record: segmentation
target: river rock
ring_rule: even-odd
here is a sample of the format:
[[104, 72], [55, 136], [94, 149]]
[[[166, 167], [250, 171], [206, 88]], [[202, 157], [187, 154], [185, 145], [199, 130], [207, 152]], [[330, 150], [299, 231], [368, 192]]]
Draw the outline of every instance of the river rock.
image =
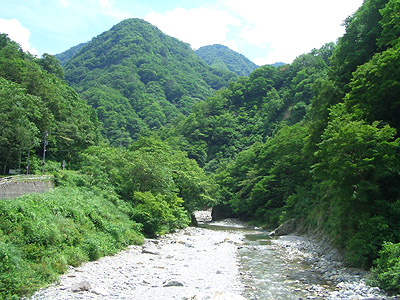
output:
[[87, 281], [83, 281], [81, 282], [76, 284], [71, 287], [71, 291], [75, 293], [76, 293], [84, 291], [90, 291], [92, 288], [91, 284]]
[[268, 235], [273, 236], [277, 236], [288, 235], [294, 233], [296, 229], [296, 223], [295, 219], [292, 219], [287, 221], [282, 224]]
[[240, 295], [235, 294], [227, 292], [221, 291], [217, 291], [213, 296], [211, 299], [214, 300], [246, 300], [246, 298], [245, 298]]
[[145, 244], [142, 247], [142, 253], [146, 254], [159, 255], [159, 250], [156, 246], [154, 242], [150, 240], [146, 240]]
[[90, 291], [90, 292], [97, 295], [102, 296], [109, 296], [109, 294], [104, 288], [96, 287], [94, 288]]
[[166, 281], [163, 286], [166, 287], [182, 287], [185, 285], [181, 282], [176, 280], [169, 280], [171, 281]]

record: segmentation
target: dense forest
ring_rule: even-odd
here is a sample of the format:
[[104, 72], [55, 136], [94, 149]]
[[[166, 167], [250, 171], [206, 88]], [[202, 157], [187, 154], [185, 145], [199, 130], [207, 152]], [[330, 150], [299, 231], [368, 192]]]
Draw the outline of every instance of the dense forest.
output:
[[[238, 77], [234, 72], [207, 66], [187, 44], [165, 35], [154, 26], [137, 19], [123, 21], [69, 55], [63, 69], [54, 56], [32, 57], [2, 34], [0, 41], [0, 138], [1, 172], [5, 174], [9, 168], [24, 169], [30, 152], [29, 172], [40, 173], [40, 158], [45, 132], [48, 140], [48, 160], [45, 171], [54, 173], [57, 187], [51, 194], [25, 196], [12, 201], [0, 200], [0, 295], [4, 298], [26, 294], [57, 277], [66, 267], [115, 252], [131, 243], [140, 243], [142, 235], [153, 236], [186, 226], [191, 222], [191, 212], [202, 207], [214, 207], [227, 216], [235, 216], [271, 229], [288, 220], [293, 220], [301, 231], [318, 231], [329, 237], [332, 243], [342, 251], [348, 265], [372, 270], [371, 284], [376, 284], [390, 292], [400, 292], [400, 115], [400, 6], [398, 0], [366, 0], [357, 12], [345, 20], [346, 33], [335, 43], [331, 42], [298, 57], [290, 65], [258, 67], [247, 76]], [[59, 172], [62, 160], [67, 160], [67, 172]]]

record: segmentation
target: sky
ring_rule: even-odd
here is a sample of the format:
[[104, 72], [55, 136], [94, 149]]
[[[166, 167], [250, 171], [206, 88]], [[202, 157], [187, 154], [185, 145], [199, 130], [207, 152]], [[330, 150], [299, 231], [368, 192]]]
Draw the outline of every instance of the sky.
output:
[[343, 21], [360, 7], [364, 0], [196, 0], [48, 0], [0, 0], [0, 32], [8, 34], [10, 38], [18, 42], [24, 50], [40, 56], [44, 53], [57, 54], [81, 43], [89, 41], [126, 18], [140, 18], [152, 23], [165, 33], [191, 45], [194, 50], [206, 45], [221, 44], [242, 54], [259, 65], [270, 64], [277, 62], [290, 63], [298, 56], [320, 47], [329, 42], [335, 42], [344, 32]]

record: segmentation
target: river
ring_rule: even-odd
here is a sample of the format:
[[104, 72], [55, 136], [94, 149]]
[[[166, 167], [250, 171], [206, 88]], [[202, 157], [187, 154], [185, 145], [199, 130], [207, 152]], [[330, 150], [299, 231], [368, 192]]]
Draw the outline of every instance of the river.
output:
[[[59, 282], [37, 292], [31, 299], [37, 300], [52, 299], [62, 300], [73, 299], [130, 299], [150, 300], [184, 299], [188, 300], [225, 299], [343, 299], [387, 299], [378, 289], [367, 287], [362, 274], [353, 270], [348, 271], [339, 264], [324, 263], [331, 277], [317, 269], [322, 265], [323, 259], [314, 257], [317, 253], [312, 242], [304, 238], [295, 236], [277, 237], [269, 237], [268, 232], [246, 227], [243, 223], [233, 220], [225, 220], [217, 223], [206, 223], [197, 228], [190, 228], [153, 240], [147, 240], [143, 247], [132, 246], [116, 255], [102, 258], [95, 262], [90, 262], [76, 268], [71, 268], [66, 274], [62, 275]], [[333, 278], [340, 278], [336, 282]]]

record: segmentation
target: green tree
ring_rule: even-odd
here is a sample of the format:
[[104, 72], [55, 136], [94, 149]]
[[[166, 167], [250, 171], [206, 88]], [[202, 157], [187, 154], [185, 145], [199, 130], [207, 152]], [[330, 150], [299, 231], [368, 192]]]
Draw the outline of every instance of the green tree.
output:
[[26, 94], [26, 91], [18, 85], [0, 77], [0, 152], [1, 170], [4, 174], [8, 172], [7, 168], [13, 168], [17, 169], [18, 156], [22, 153], [23, 157], [31, 150], [36, 148], [40, 140], [40, 132], [37, 124], [41, 122], [42, 112], [40, 108], [44, 106], [40, 98]]
[[[371, 125], [355, 119], [353, 115], [347, 113], [344, 104], [338, 104], [331, 109], [330, 120], [322, 136], [322, 140], [316, 153], [318, 161], [313, 168], [314, 178], [321, 182], [321, 201], [330, 234], [335, 237], [338, 243], [346, 248], [349, 261], [356, 265], [369, 265], [375, 257], [382, 242], [393, 237], [393, 232], [389, 231], [390, 213], [389, 208], [391, 199], [385, 197], [386, 182], [398, 176], [398, 161], [397, 157], [400, 140], [394, 140], [395, 130], [387, 125], [382, 127], [377, 121]], [[378, 222], [373, 226], [366, 226], [368, 217]], [[376, 228], [371, 232], [372, 227]]]
[[40, 58], [37, 62], [43, 69], [49, 73], [54, 75], [61, 79], [64, 79], [64, 72], [61, 66], [59, 61], [53, 56], [49, 54], [45, 53], [44, 53], [41, 59]]
[[351, 88], [350, 92], [346, 95], [345, 102], [360, 118], [365, 118], [368, 122], [379, 121], [383, 121], [400, 130], [399, 114], [400, 108], [400, 44], [393, 48], [390, 48], [383, 52], [374, 55], [371, 60], [358, 68], [354, 75], [349, 87]]
[[335, 77], [334, 79], [343, 93], [348, 91], [347, 85], [350, 81], [352, 77], [352, 73], [356, 70], [358, 66], [363, 64], [370, 60], [372, 56], [376, 53], [378, 49], [377, 40], [380, 36], [382, 29], [380, 22], [382, 18], [379, 10], [384, 8], [389, 0], [366, 0], [363, 4], [354, 14], [345, 20], [344, 25], [346, 28], [346, 32], [343, 37], [339, 38], [338, 45], [332, 57], [332, 66]]
[[382, 29], [381, 35], [378, 39], [378, 45], [380, 49], [384, 50], [388, 47], [393, 47], [399, 43], [400, 33], [400, 3], [395, 0], [389, 0], [385, 7], [380, 11], [382, 18], [380, 22]]

